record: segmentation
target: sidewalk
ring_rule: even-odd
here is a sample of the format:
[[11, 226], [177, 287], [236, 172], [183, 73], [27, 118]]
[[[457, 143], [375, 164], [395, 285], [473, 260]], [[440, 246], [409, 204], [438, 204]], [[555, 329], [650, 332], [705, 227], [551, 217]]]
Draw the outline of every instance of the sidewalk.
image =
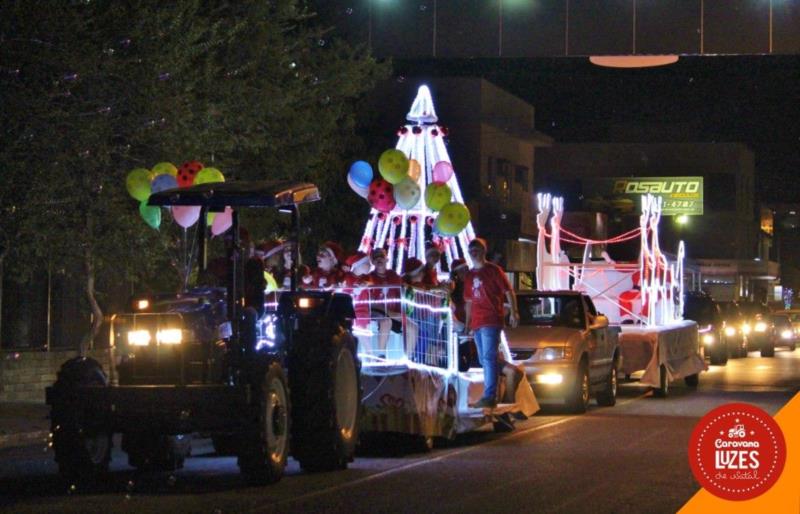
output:
[[40, 443], [45, 444], [50, 430], [49, 407], [42, 403], [5, 403], [0, 403], [0, 449], [18, 446], [23, 446]]

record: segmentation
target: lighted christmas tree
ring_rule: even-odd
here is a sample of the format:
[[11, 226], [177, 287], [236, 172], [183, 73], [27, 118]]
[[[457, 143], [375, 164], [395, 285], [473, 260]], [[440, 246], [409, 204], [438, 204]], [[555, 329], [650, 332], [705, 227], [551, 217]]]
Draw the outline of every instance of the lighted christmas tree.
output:
[[380, 178], [372, 179], [372, 170], [367, 164], [360, 161], [352, 166], [347, 180], [355, 191], [369, 200], [372, 207], [359, 248], [363, 253], [375, 248], [387, 248], [390, 268], [402, 273], [403, 260], [409, 256], [424, 260], [426, 245], [433, 244], [440, 248], [449, 266], [454, 259], [461, 258], [472, 264], [466, 248], [475, 235], [444, 140], [448, 130], [439, 124], [430, 91], [427, 86], [421, 86], [406, 118], [408, 123], [399, 129], [396, 148], [383, 153], [379, 162]]

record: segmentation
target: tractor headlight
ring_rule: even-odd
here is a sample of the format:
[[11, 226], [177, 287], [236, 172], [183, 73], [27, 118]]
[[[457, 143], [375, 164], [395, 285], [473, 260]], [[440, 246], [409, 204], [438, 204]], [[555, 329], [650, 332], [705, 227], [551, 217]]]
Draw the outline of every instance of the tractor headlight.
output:
[[180, 344], [182, 341], [182, 329], [163, 329], [157, 331], [156, 335], [156, 339], [159, 344]]
[[703, 344], [705, 344], [709, 345], [714, 343], [715, 339], [713, 335], [711, 334], [705, 334], [702, 336], [702, 340]]
[[766, 332], [767, 330], [767, 325], [764, 321], [760, 321], [755, 324], [754, 329], [755, 332]]
[[732, 337], [736, 335], [736, 330], [734, 327], [730, 327], [730, 326], [725, 328], [725, 335], [729, 337]]
[[150, 344], [151, 338], [151, 333], [147, 330], [133, 330], [127, 332], [128, 344], [132, 346], [146, 346]]

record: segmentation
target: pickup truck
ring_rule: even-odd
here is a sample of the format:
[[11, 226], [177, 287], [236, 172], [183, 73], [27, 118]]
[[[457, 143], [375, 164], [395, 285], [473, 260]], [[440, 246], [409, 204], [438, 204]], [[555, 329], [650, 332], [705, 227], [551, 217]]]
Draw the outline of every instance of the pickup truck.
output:
[[600, 406], [613, 406], [616, 402], [618, 368], [620, 364], [619, 327], [609, 325], [607, 317], [598, 313], [590, 297], [584, 293], [573, 291], [533, 291], [517, 293], [520, 321], [516, 329], [505, 329], [512, 361], [525, 367], [526, 375], [538, 398], [544, 400], [560, 400], [571, 412], [582, 413], [586, 411], [592, 394]]

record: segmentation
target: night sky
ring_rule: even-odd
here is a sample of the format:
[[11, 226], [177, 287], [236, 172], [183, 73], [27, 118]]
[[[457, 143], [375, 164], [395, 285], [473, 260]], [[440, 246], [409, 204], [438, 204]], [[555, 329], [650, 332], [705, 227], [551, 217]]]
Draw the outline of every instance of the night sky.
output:
[[[706, 141], [744, 142], [756, 154], [756, 179], [760, 200], [770, 202], [800, 201], [800, 182], [795, 178], [800, 166], [800, 0], [773, 0], [772, 55], [769, 55], [769, 0], [702, 0], [703, 16], [701, 24], [700, 0], [636, 0], [636, 31], [633, 30], [633, 0], [503, 0], [502, 18], [498, 0], [437, 0], [436, 5], [436, 43], [433, 47], [433, 0], [372, 0], [372, 50], [378, 58], [393, 57], [397, 80], [451, 75], [484, 77], [532, 103], [536, 109], [536, 128], [562, 142], [609, 141], [629, 142]], [[368, 1], [318, 1], [321, 16], [335, 25], [334, 33], [353, 42], [367, 43], [369, 20]], [[666, 67], [629, 70], [601, 68], [588, 63], [587, 54], [631, 54], [635, 43], [637, 53], [680, 53], [680, 62]]]

